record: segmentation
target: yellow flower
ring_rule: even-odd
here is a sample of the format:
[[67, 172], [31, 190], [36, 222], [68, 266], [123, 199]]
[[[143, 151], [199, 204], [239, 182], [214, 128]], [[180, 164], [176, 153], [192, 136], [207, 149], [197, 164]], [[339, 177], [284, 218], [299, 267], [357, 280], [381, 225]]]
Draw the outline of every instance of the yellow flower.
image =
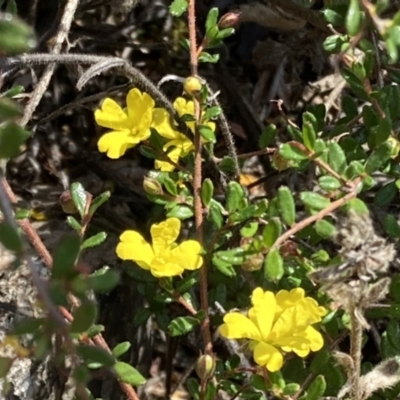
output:
[[[194, 150], [194, 143], [183, 134], [171, 127], [169, 114], [163, 109], [155, 109], [153, 115], [153, 120], [152, 127], [155, 128], [160, 135], [168, 140], [163, 149], [171, 160], [176, 163], [182, 158], [186, 156]], [[194, 116], [194, 103], [190, 100], [188, 101], [181, 97], [178, 97], [173, 104], [174, 107], [180, 116], [187, 114]], [[155, 168], [165, 172], [173, 171], [176, 167], [167, 161], [155, 160]], [[195, 126], [195, 121], [190, 121], [185, 123], [194, 134]], [[213, 130], [215, 130], [215, 125], [212, 121], [206, 124]]]
[[131, 260], [135, 262], [142, 268], [150, 271], [157, 278], [181, 275], [185, 270], [195, 270], [201, 267], [203, 260], [199, 254], [201, 250], [201, 245], [196, 240], [187, 240], [178, 245], [175, 242], [179, 234], [181, 226], [180, 220], [176, 218], [170, 218], [165, 221], [158, 224], [153, 224], [151, 230], [152, 244], [149, 244], [138, 232], [130, 230], [123, 233], [120, 237], [120, 241], [116, 250], [118, 257], [124, 260]]
[[106, 152], [108, 157], [115, 159], [120, 158], [128, 149], [149, 138], [151, 133], [150, 128], [153, 117], [155, 101], [146, 93], [142, 93], [136, 88], [129, 91], [126, 98], [127, 104], [126, 109], [122, 109], [115, 101], [110, 98], [106, 98], [103, 102], [100, 109], [95, 111], [95, 119], [97, 124], [103, 127], [111, 129], [111, 131], [103, 135], [98, 142], [98, 148], [100, 152]]
[[252, 294], [252, 301], [253, 307], [249, 309], [247, 316], [237, 312], [227, 313], [224, 318], [224, 323], [220, 328], [221, 335], [229, 339], [250, 339], [254, 359], [257, 364], [265, 367], [272, 372], [280, 370], [283, 364], [283, 352], [293, 352], [302, 357], [306, 357], [310, 351], [319, 351], [323, 345], [322, 335], [311, 325], [320, 321], [327, 311], [313, 299], [305, 296], [304, 290], [300, 288], [293, 289], [289, 292], [284, 289], [275, 294], [269, 291], [264, 292], [262, 288], [256, 288]]

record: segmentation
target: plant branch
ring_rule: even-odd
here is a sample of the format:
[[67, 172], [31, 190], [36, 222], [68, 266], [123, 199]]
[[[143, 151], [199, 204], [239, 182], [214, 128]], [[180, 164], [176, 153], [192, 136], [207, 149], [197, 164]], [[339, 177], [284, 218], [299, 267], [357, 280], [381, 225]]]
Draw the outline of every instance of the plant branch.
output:
[[352, 182], [352, 190], [347, 194], [343, 197], [333, 202], [327, 207], [316, 214], [312, 215], [297, 223], [293, 227], [288, 230], [277, 239], [272, 248], [277, 248], [292, 236], [309, 225], [323, 218], [344, 204], [351, 199], [357, 196], [357, 188], [361, 178], [357, 178], [356, 180]]
[[[193, 180], [194, 200], [195, 222], [197, 240], [203, 246], [204, 241], [203, 232], [203, 209], [201, 197], [202, 173], [202, 149], [201, 136], [198, 127], [201, 120], [202, 110], [199, 102], [197, 98], [193, 96], [196, 124], [195, 122], [194, 145], [195, 156], [194, 165], [194, 175]], [[201, 307], [205, 314], [205, 318], [201, 326], [206, 354], [212, 355], [212, 341], [210, 329], [210, 324], [208, 300], [208, 287], [207, 264], [203, 263], [200, 274], [200, 295]], [[190, 63], [192, 76], [198, 76], [198, 63], [197, 52], [196, 29], [195, 0], [189, 0], [188, 9], [188, 20], [190, 48]]]
[[[20, 126], [25, 126], [29, 121], [47, 89], [53, 74], [57, 65], [56, 63], [50, 63], [45, 69], [40, 80], [31, 94], [30, 99], [25, 107], [24, 114], [20, 121]], [[58, 54], [61, 53], [62, 47], [65, 41], [67, 41], [72, 22], [80, 0], [67, 0], [56, 35], [53, 41], [54, 44], [50, 51], [54, 54]]]

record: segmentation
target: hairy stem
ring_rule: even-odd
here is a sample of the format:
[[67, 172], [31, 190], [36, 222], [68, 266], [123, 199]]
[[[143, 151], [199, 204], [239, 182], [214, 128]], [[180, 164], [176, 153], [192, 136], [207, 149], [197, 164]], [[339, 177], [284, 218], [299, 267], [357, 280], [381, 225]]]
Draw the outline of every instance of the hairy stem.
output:
[[361, 389], [360, 385], [361, 365], [362, 339], [363, 329], [362, 324], [357, 316], [357, 307], [353, 306], [350, 311], [351, 328], [350, 337], [350, 355], [353, 361], [353, 368], [351, 380], [351, 385], [350, 396], [352, 400], [361, 400]]

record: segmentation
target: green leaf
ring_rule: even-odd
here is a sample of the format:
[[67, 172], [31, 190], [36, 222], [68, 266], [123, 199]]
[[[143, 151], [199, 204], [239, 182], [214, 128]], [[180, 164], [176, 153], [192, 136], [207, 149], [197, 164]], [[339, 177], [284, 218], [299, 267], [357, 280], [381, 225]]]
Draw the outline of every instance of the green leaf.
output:
[[358, 115], [358, 108], [357, 104], [354, 99], [350, 96], [349, 95], [345, 95], [342, 99], [342, 107], [347, 117], [352, 119]]
[[170, 218], [174, 217], [183, 220], [190, 218], [194, 215], [192, 208], [188, 206], [179, 204], [175, 206], [167, 213], [167, 217]]
[[225, 173], [229, 175], [235, 173], [235, 161], [229, 156], [225, 156], [222, 160], [219, 165], [220, 170]]
[[74, 312], [73, 315], [74, 318], [70, 326], [70, 333], [82, 333], [87, 331], [94, 323], [97, 316], [97, 307], [95, 303], [86, 301], [82, 303]]
[[292, 146], [288, 143], [285, 143], [280, 146], [279, 150], [279, 154], [284, 158], [291, 161], [300, 162], [307, 159], [309, 158], [298, 148], [294, 146]]
[[375, 139], [376, 145], [380, 145], [384, 142], [390, 137], [392, 129], [392, 124], [389, 118], [381, 118], [379, 122], [378, 126], [375, 132]]
[[13, 362], [14, 362], [15, 358], [12, 358], [0, 357], [0, 379], [2, 379], [6, 378], [7, 375], [12, 366]]
[[221, 40], [222, 40], [234, 34], [235, 33], [235, 29], [233, 27], [229, 27], [231, 28], [228, 28], [220, 30], [216, 36], [216, 39]]
[[173, 196], [177, 196], [178, 194], [177, 187], [177, 183], [172, 179], [168, 176], [164, 176], [162, 180], [162, 182], [164, 185], [169, 194], [170, 194]]
[[22, 113], [17, 103], [6, 97], [2, 97], [4, 98], [0, 98], [0, 121], [5, 121], [11, 119], [17, 118], [22, 116]]
[[92, 325], [86, 332], [87, 337], [92, 338], [96, 336], [105, 330], [105, 326], [104, 325], [96, 324], [97, 325]]
[[106, 293], [110, 291], [116, 287], [120, 280], [120, 275], [118, 271], [109, 269], [107, 267], [106, 271], [100, 275], [93, 274], [88, 277], [87, 280], [89, 286], [94, 292], [99, 293]]
[[60, 277], [68, 275], [75, 271], [74, 266], [79, 254], [80, 250], [80, 237], [75, 234], [69, 234], [62, 237], [54, 252], [53, 259], [53, 267], [52, 272], [54, 277]]
[[340, 145], [336, 142], [329, 142], [328, 145], [328, 163], [332, 168], [334, 171], [340, 174], [343, 174], [347, 166], [346, 163], [346, 156], [343, 150]]
[[172, 16], [179, 17], [185, 12], [186, 12], [188, 5], [188, 1], [186, 0], [173, 0], [169, 8]]
[[264, 275], [268, 281], [279, 281], [283, 277], [284, 273], [283, 260], [278, 249], [273, 249], [269, 251], [264, 263]]
[[202, 184], [201, 193], [201, 195], [202, 201], [205, 207], [209, 207], [211, 199], [212, 199], [214, 192], [214, 186], [212, 180], [209, 178], [205, 178]]
[[218, 8], [214, 7], [210, 9], [207, 16], [205, 25], [206, 31], [206, 33], [210, 31], [213, 28], [217, 26], [217, 23], [219, 12]]
[[200, 322], [200, 320], [194, 317], [190, 316], [185, 316], [187, 317], [178, 317], [172, 320], [168, 327], [168, 330], [171, 336], [179, 336], [184, 335], [192, 331]]
[[369, 101], [370, 101], [370, 97], [369, 96], [366, 92], [362, 82], [355, 76], [353, 72], [352, 72], [346, 68], [345, 68], [341, 70], [341, 72], [343, 76], [353, 91], [360, 100]]
[[209, 218], [215, 225], [219, 230], [222, 227], [224, 219], [222, 214], [224, 211], [224, 209], [220, 203], [213, 199], [211, 199], [209, 209]]
[[341, 51], [343, 44], [348, 43], [348, 39], [343, 35], [337, 34], [335, 35], [331, 35], [326, 38], [323, 43], [323, 47], [326, 52], [337, 52]]
[[309, 387], [308, 386], [306, 400], [321, 400], [322, 397], [325, 392], [326, 388], [326, 383], [325, 379], [323, 375], [318, 375], [312, 382]]
[[380, 207], [383, 207], [389, 205], [395, 198], [398, 192], [398, 190], [394, 181], [381, 187], [375, 195], [374, 200], [374, 204]]
[[215, 132], [207, 125], [199, 125], [198, 128], [200, 134], [205, 141], [213, 143], [217, 143], [216, 142]]
[[212, 262], [215, 267], [224, 275], [230, 277], [234, 277], [236, 276], [236, 272], [232, 265], [226, 261], [222, 260], [215, 255], [213, 255]]
[[262, 150], [263, 149], [267, 148], [274, 140], [277, 133], [277, 129], [276, 125], [272, 124], [269, 124], [263, 131], [260, 137], [259, 142], [259, 146]]
[[219, 258], [221, 260], [231, 265], [241, 265], [245, 260], [247, 254], [245, 250], [240, 247], [239, 247], [227, 250], [218, 251], [214, 253], [214, 256]]
[[343, 25], [344, 24], [344, 20], [343, 15], [340, 14], [340, 13], [333, 9], [329, 8], [326, 9], [322, 11], [326, 21], [330, 24], [335, 27], [339, 27]]
[[70, 227], [78, 232], [80, 232], [82, 230], [82, 226], [75, 218], [71, 216], [67, 216], [67, 222]]
[[300, 388], [300, 385], [296, 383], [288, 383], [284, 388], [282, 394], [286, 396], [292, 396], [298, 392]]
[[324, 209], [328, 207], [330, 204], [330, 200], [314, 192], [310, 192], [306, 191], [300, 194], [300, 198], [304, 205], [311, 209], [319, 211]]
[[259, 224], [258, 222], [248, 222], [245, 226], [240, 229], [240, 233], [242, 237], [248, 237], [248, 238], [252, 237], [256, 234], [258, 230]]
[[242, 186], [238, 183], [233, 181], [228, 184], [227, 188], [226, 201], [226, 209], [230, 214], [234, 212], [238, 209], [240, 203], [244, 196], [244, 192]]
[[26, 52], [33, 48], [36, 44], [33, 31], [30, 27], [17, 17], [10, 14], [4, 14], [0, 14], [0, 53], [16, 54]]
[[384, 332], [381, 336], [380, 348], [383, 360], [384, 359], [386, 359], [400, 355], [399, 354], [399, 350], [393, 346], [392, 345], [389, 341], [387, 336], [387, 332]]
[[276, 217], [274, 217], [269, 219], [268, 223], [264, 229], [263, 232], [263, 243], [267, 248], [271, 248], [275, 242], [279, 237], [281, 235], [282, 229], [282, 225], [280, 219]]
[[[19, 154], [20, 150], [20, 146], [27, 140], [30, 134], [17, 124], [13, 122], [6, 122], [0, 129], [0, 158], [12, 158]], [[1, 32], [0, 34], [0, 44], [1, 42]]]
[[1, 223], [0, 224], [0, 242], [8, 249], [14, 252], [18, 253], [23, 250], [22, 249], [22, 243], [21, 238], [18, 231], [7, 222], [5, 221]]
[[389, 159], [391, 155], [392, 149], [391, 145], [387, 142], [380, 145], [375, 149], [369, 157], [365, 165], [365, 173], [370, 174], [380, 169]]
[[371, 105], [364, 105], [363, 109], [362, 110], [362, 114], [364, 125], [368, 130], [370, 130], [377, 125], [378, 125], [379, 121], [379, 116]]
[[[354, 36], [357, 35], [361, 27], [362, 14], [360, 9], [359, 0], [350, 0], [350, 4], [346, 18], [346, 29], [350, 36]], [[311, 399], [306, 399], [309, 400]]]
[[191, 276], [189, 277], [184, 278], [178, 282], [175, 289], [178, 293], [182, 294], [186, 293], [191, 287], [193, 287], [197, 282], [199, 280], [194, 277]]
[[99, 245], [104, 242], [107, 237], [107, 234], [104, 232], [100, 232], [95, 235], [85, 240], [81, 246], [81, 250], [92, 247], [100, 246]]
[[204, 114], [202, 117], [202, 121], [209, 121], [210, 119], [214, 119], [218, 117], [222, 112], [222, 111], [221, 107], [215, 106], [214, 107], [210, 107], [206, 109]]
[[326, 176], [321, 176], [318, 180], [318, 181], [320, 188], [328, 192], [333, 191], [338, 189], [342, 186], [340, 181], [336, 178], [331, 176], [325, 175]]
[[219, 60], [219, 54], [212, 54], [203, 51], [200, 55], [199, 60], [199, 62], [208, 63], [217, 63]]
[[79, 182], [75, 182], [71, 184], [70, 191], [73, 202], [81, 217], [84, 217], [87, 201], [87, 194], [83, 186]]
[[135, 368], [128, 364], [123, 362], [117, 361], [119, 362], [116, 362], [113, 368], [117, 375], [119, 379], [123, 382], [130, 384], [134, 386], [138, 386], [143, 384], [146, 383], [146, 380]]
[[77, 354], [81, 356], [85, 362], [86, 365], [94, 363], [98, 365], [98, 367], [102, 366], [106, 367], [110, 367], [114, 366], [115, 362], [114, 356], [107, 351], [99, 347], [88, 345], [77, 344], [75, 348], [76, 348]]
[[120, 343], [113, 348], [112, 353], [113, 354], [115, 358], [119, 358], [129, 350], [131, 346], [130, 342], [126, 341]]
[[27, 319], [22, 320], [15, 323], [15, 324], [12, 328], [10, 333], [13, 335], [18, 336], [29, 334], [34, 334], [40, 329], [44, 322], [44, 320], [42, 319], [27, 318]]
[[335, 226], [326, 220], [325, 219], [321, 219], [316, 222], [314, 226], [315, 230], [319, 236], [320, 236], [325, 239], [328, 239], [332, 237], [336, 231], [336, 230]]
[[89, 215], [92, 216], [100, 206], [106, 202], [111, 196], [111, 192], [109, 191], [105, 191], [96, 197], [92, 202], [89, 209]]
[[324, 348], [317, 352], [312, 361], [310, 366], [310, 370], [312, 373], [317, 374], [321, 372], [321, 371], [329, 361], [331, 357], [331, 355], [329, 351], [324, 347]]
[[356, 212], [360, 214], [367, 212], [369, 212], [369, 210], [365, 203], [361, 200], [357, 198], [356, 198], [349, 200], [343, 207], [343, 208], [347, 213], [349, 210], [353, 210]]
[[79, 366], [76, 366], [72, 373], [72, 375], [76, 383], [83, 384], [87, 383], [90, 380], [91, 376], [90, 372], [86, 366], [82, 365], [77, 365]]
[[388, 236], [392, 238], [396, 238], [400, 237], [400, 227], [397, 221], [397, 218], [390, 214], [386, 214], [383, 221], [383, 226], [385, 231], [388, 235]]
[[400, 352], [400, 339], [399, 341], [400, 335], [400, 327], [398, 321], [392, 319], [387, 323], [386, 328], [387, 338], [391, 346], [395, 348], [396, 350]]
[[316, 128], [317, 122], [315, 116], [309, 112], [305, 112], [304, 114], [303, 112], [303, 124], [302, 133], [303, 141], [306, 147], [310, 150], [314, 150], [315, 143], [316, 139]]
[[285, 186], [281, 186], [278, 190], [278, 196], [277, 194], [279, 212], [282, 218], [286, 225], [290, 227], [295, 223], [295, 219], [296, 215], [295, 212], [295, 204], [293, 196], [290, 189]]

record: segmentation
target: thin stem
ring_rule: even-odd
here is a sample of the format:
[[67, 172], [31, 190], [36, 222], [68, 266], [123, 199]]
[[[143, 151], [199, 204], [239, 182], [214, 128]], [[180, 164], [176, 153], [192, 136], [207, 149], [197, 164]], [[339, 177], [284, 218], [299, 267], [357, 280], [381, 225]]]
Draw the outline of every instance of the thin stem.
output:
[[[47, 89], [57, 64], [55, 63], [50, 63], [46, 68], [39, 82], [32, 93], [30, 99], [25, 108], [23, 117], [20, 122], [20, 126], [25, 126], [29, 121]], [[79, 4], [79, 0], [67, 0], [57, 33], [54, 39], [54, 45], [50, 53], [57, 54], [61, 53], [62, 47], [65, 41], [67, 41], [71, 25], [77, 8]]]
[[[203, 231], [203, 210], [201, 198], [202, 172], [202, 149], [201, 136], [198, 128], [201, 118], [201, 109], [199, 101], [193, 96], [195, 112], [195, 118], [196, 120], [194, 138], [195, 155], [193, 184], [194, 196], [195, 223], [197, 239], [202, 246], [204, 242]], [[207, 266], [205, 262], [201, 268], [200, 285], [200, 295], [201, 307], [205, 314], [205, 317], [201, 327], [205, 349], [205, 353], [212, 355], [212, 339], [210, 331], [210, 321], [208, 311], [208, 287]], [[196, 29], [195, 0], [189, 0], [188, 11], [189, 40], [190, 42], [190, 57], [191, 75], [198, 76], [198, 61], [197, 52]]]
[[188, 9], [188, 24], [189, 30], [190, 52], [190, 59], [191, 73], [194, 77], [198, 75], [198, 63], [197, 50], [196, 27], [195, 0], [189, 0]]
[[363, 332], [363, 328], [361, 323], [357, 315], [357, 307], [353, 306], [350, 311], [351, 328], [350, 335], [350, 355], [353, 361], [352, 382], [350, 394], [351, 400], [360, 400], [361, 398], [360, 376], [361, 370], [362, 339]]
[[323, 218], [344, 204], [351, 199], [357, 196], [357, 187], [360, 180], [358, 177], [356, 180], [352, 182], [353, 188], [351, 192], [347, 194], [343, 197], [333, 202], [327, 207], [316, 214], [312, 215], [297, 223], [278, 238], [274, 244], [272, 248], [277, 248], [288, 239], [295, 234], [306, 227], [314, 222], [319, 220]]

